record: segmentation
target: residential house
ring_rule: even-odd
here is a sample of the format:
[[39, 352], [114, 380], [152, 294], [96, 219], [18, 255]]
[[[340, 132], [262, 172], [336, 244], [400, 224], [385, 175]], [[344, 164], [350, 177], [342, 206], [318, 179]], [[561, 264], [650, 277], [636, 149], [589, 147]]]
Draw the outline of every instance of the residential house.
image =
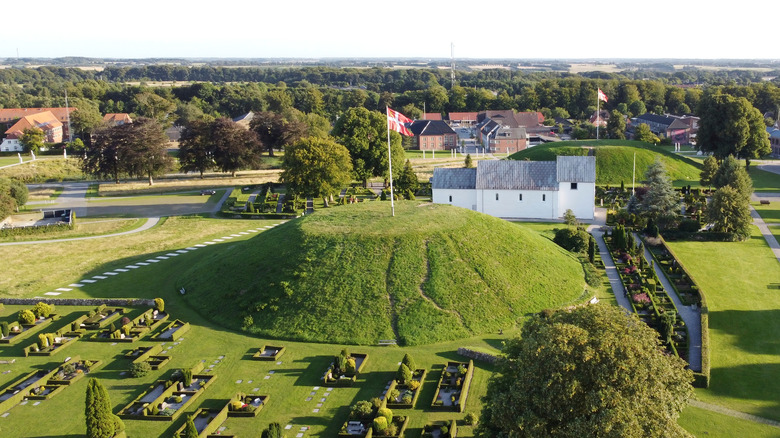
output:
[[448, 204], [503, 218], [557, 219], [562, 217], [566, 210], [571, 209], [578, 219], [593, 219], [595, 212], [595, 183], [596, 175], [595, 156], [558, 156], [556, 161], [483, 160], [478, 162], [476, 169], [452, 168], [435, 168], [431, 181], [433, 203]]
[[770, 154], [774, 157], [780, 158], [780, 128], [776, 126], [766, 128], [769, 135], [770, 145], [772, 150]]
[[467, 126], [471, 126], [476, 125], [477, 121], [478, 113], [476, 112], [450, 112], [448, 115], [448, 119], [451, 125]]
[[420, 150], [447, 150], [456, 148], [458, 145], [458, 135], [448, 124], [440, 120], [415, 120], [409, 127], [410, 131], [414, 134], [416, 147]]
[[[478, 113], [477, 124], [477, 131], [478, 141], [492, 152], [506, 152], [510, 150], [514, 152], [525, 149], [528, 144], [529, 136], [533, 135], [537, 136], [543, 133], [549, 133], [549, 127], [543, 126], [544, 116], [539, 112], [516, 112], [512, 110], [499, 110], [497, 111], [485, 111]], [[501, 147], [506, 148], [499, 151], [493, 148], [499, 145], [493, 143], [499, 139], [498, 133], [502, 133], [502, 137], [505, 141], [501, 143]], [[523, 131], [516, 130], [523, 127]]]
[[502, 153], [509, 154], [521, 151], [528, 147], [528, 135], [523, 127], [511, 127], [507, 125], [500, 124], [492, 119], [488, 119], [482, 126], [480, 130], [480, 136], [483, 140], [483, 144], [487, 146], [489, 151], [493, 153]]
[[441, 121], [443, 120], [442, 115], [443, 114], [437, 113], [424, 113], [422, 119], [423, 120], [432, 120]]
[[652, 132], [661, 137], [671, 139], [673, 143], [690, 144], [695, 132], [694, 128], [698, 129], [698, 118], [692, 117], [679, 117], [668, 115], [659, 115], [650, 113], [646, 113], [632, 119], [632, 125], [637, 126], [642, 123], [647, 124]]
[[103, 120], [106, 125], [110, 127], [118, 126], [130, 123], [132, 123], [132, 120], [129, 114], [125, 113], [109, 113], [103, 116]]
[[596, 112], [596, 111], [591, 115], [589, 119], [589, 123], [600, 128], [606, 128], [608, 121], [610, 117], [609, 111], [602, 109]]
[[67, 108], [8, 108], [0, 109], [0, 127], [4, 132], [10, 128], [22, 118], [28, 116], [48, 111], [52, 113], [57, 120], [62, 124], [63, 134], [63, 138], [69, 138], [68, 123], [69, 114], [70, 114], [78, 108], [72, 107]]
[[0, 151], [5, 152], [20, 152], [24, 150], [20, 140], [23, 135], [25, 130], [34, 127], [40, 128], [44, 134], [44, 142], [49, 143], [59, 143], [63, 141], [63, 125], [51, 111], [45, 111], [21, 117], [18, 121], [5, 131], [5, 137], [2, 143], [0, 143]]
[[233, 119], [234, 122], [247, 129], [251, 128], [250, 127], [250, 124], [254, 117], [254, 113], [250, 111], [250, 112], [247, 113], [239, 116]]

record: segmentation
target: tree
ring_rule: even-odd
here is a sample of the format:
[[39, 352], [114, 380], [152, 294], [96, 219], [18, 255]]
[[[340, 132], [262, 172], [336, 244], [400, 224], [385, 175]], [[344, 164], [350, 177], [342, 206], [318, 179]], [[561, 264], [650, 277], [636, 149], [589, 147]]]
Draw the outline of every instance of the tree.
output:
[[607, 131], [610, 139], [625, 139], [626, 121], [624, 116], [618, 110], [614, 110], [610, 113], [610, 117], [607, 122]]
[[214, 149], [213, 156], [217, 168], [224, 172], [230, 172], [235, 177], [238, 170], [245, 168], [253, 168], [259, 166], [261, 162], [260, 157], [261, 144], [254, 132], [248, 131], [228, 118], [218, 118], [211, 124], [211, 143]]
[[418, 178], [412, 167], [410, 160], [407, 159], [402, 170], [398, 176], [394, 181], [394, 183], [398, 193], [416, 192], [419, 188], [419, 183]]
[[170, 124], [168, 116], [176, 110], [176, 104], [166, 98], [152, 92], [143, 92], [135, 95], [134, 99], [134, 103], [137, 109], [137, 112], [141, 115], [155, 120], [161, 124], [167, 123]]
[[167, 153], [168, 139], [161, 125], [154, 119], [139, 117], [133, 123], [117, 126], [116, 132], [124, 131], [124, 135], [120, 136], [123, 141], [121, 152], [122, 168], [131, 176], [148, 178], [149, 186], [154, 184], [153, 178], [170, 170], [173, 166], [173, 158]]
[[192, 416], [188, 416], [186, 421], [184, 434], [183, 438], [198, 438], [199, 434], [197, 428], [194, 423]]
[[13, 208], [17, 209], [27, 203], [29, 195], [28, 187], [20, 181], [15, 179], [0, 178], [0, 197], [7, 197], [8, 199], [13, 201]]
[[184, 172], [199, 172], [202, 180], [205, 171], [212, 169], [215, 165], [214, 156], [214, 149], [211, 139], [211, 131], [212, 123], [204, 121], [193, 121], [184, 127], [182, 131], [179, 143], [179, 157], [180, 170]]
[[630, 113], [634, 116], [639, 116], [647, 113], [647, 109], [643, 101], [639, 100], [634, 100], [636, 101], [631, 101], [628, 105], [628, 109]]
[[[387, 125], [386, 115], [360, 107], [347, 110], [334, 126], [333, 133], [339, 143], [346, 147], [352, 159], [352, 165], [355, 178], [362, 181], [366, 185], [368, 178], [375, 177], [387, 177], [388, 168]], [[404, 153], [401, 143], [400, 135], [394, 131], [390, 131], [390, 138], [393, 162], [399, 163], [404, 160]], [[400, 170], [400, 166], [396, 166], [394, 178]]]
[[704, 160], [701, 172], [700, 173], [700, 184], [703, 186], [709, 187], [713, 185], [714, 178], [718, 169], [718, 165], [717, 160], [714, 156], [710, 155]]
[[268, 427], [261, 433], [261, 438], [283, 438], [283, 432], [282, 426], [278, 423], [270, 423]]
[[74, 99], [73, 105], [77, 108], [70, 115], [71, 128], [73, 132], [81, 136], [82, 138], [89, 139], [91, 135], [104, 124], [103, 119], [100, 113], [98, 105], [93, 101], [86, 99]]
[[568, 437], [596, 436], [613, 437], [679, 437], [690, 436], [676, 423], [692, 392], [692, 372], [684, 368], [685, 364], [680, 358], [664, 353], [656, 332], [633, 315], [628, 315], [617, 306], [589, 305], [558, 311], [549, 316], [537, 315], [524, 324], [522, 338], [507, 341], [495, 375], [490, 378], [480, 420], [475, 437], [530, 437], [545, 436]]
[[751, 159], [758, 158], [771, 152], [771, 148], [762, 115], [759, 110], [753, 107], [748, 100], [743, 97], [738, 98], [727, 94], [721, 94], [719, 88], [710, 93], [705, 93], [699, 104], [700, 121], [697, 136], [697, 146], [699, 150], [713, 154], [717, 159], [724, 159], [730, 155], [740, 158], [744, 158], [748, 168]]
[[36, 153], [44, 146], [45, 135], [42, 129], [34, 126], [24, 129], [23, 133], [19, 140], [23, 147], [25, 151]]
[[578, 224], [577, 218], [571, 209], [567, 209], [564, 213], [563, 218], [564, 218], [564, 222], [569, 226], [577, 226]]
[[658, 137], [654, 134], [652, 132], [649, 125], [642, 123], [636, 127], [634, 135], [634, 140], [657, 144], [659, 141]]
[[707, 208], [707, 221], [714, 224], [712, 229], [717, 232], [728, 233], [734, 233], [739, 239], [743, 240], [750, 236], [750, 227], [752, 223], [752, 218], [750, 214], [750, 209], [749, 198], [745, 198], [737, 189], [727, 185], [717, 190]]
[[641, 203], [642, 210], [648, 217], [654, 219], [657, 223], [659, 218], [675, 217], [679, 201], [677, 193], [674, 191], [672, 183], [667, 173], [663, 164], [660, 160], [656, 159], [656, 161], [648, 166], [645, 176], [648, 189]]
[[111, 403], [108, 394], [102, 384], [96, 378], [90, 378], [86, 391], [86, 406], [85, 410], [86, 422], [86, 434], [87, 438], [109, 438], [114, 436], [117, 431], [114, 416], [111, 410]]
[[345, 147], [330, 139], [316, 138], [304, 138], [289, 146], [285, 152], [280, 180], [286, 184], [291, 192], [308, 197], [322, 197], [327, 207], [328, 204], [327, 197], [335, 192], [350, 181], [352, 168], [349, 153]]
[[288, 144], [293, 143], [299, 139], [307, 135], [307, 128], [306, 124], [292, 117], [289, 119], [278, 113], [270, 112], [257, 112], [250, 123], [250, 129], [256, 133], [258, 138], [267, 151], [270, 157], [274, 155], [273, 149], [281, 149]]
[[473, 160], [470, 154], [467, 154], [467, 155], [464, 161], [464, 167], [467, 168], [472, 168], [474, 167], [473, 162]]
[[742, 195], [748, 202], [753, 192], [752, 181], [747, 172], [738, 162], [733, 156], [728, 156], [721, 164], [718, 168], [712, 180], [712, 184], [719, 189], [726, 186], [730, 186]]

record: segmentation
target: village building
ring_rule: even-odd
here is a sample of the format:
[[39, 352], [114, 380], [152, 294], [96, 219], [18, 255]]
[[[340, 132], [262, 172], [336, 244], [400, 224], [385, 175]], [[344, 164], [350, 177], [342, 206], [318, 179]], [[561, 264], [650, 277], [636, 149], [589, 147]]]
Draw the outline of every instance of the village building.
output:
[[407, 127], [414, 135], [416, 148], [420, 150], [448, 150], [456, 148], [458, 144], [458, 135], [446, 122], [439, 120], [417, 120]]
[[105, 126], [113, 127], [122, 125], [132, 123], [132, 120], [129, 114], [125, 113], [107, 113], [103, 118], [103, 122], [107, 125]]
[[523, 150], [528, 147], [531, 134], [537, 137], [541, 134], [549, 132], [549, 127], [543, 126], [544, 116], [538, 112], [516, 112], [512, 110], [493, 110], [478, 113], [477, 122], [477, 135], [479, 143], [486, 147], [489, 152], [498, 153], [513, 153]]
[[695, 139], [695, 134], [698, 129], [698, 118], [694, 117], [681, 117], [669, 115], [662, 115], [647, 113], [633, 118], [631, 124], [635, 127], [641, 124], [647, 124], [652, 132], [660, 137], [669, 139], [676, 144], [691, 144], [692, 140]]
[[566, 210], [571, 209], [577, 218], [591, 220], [595, 214], [595, 185], [596, 175], [595, 156], [558, 156], [556, 161], [479, 160], [476, 168], [436, 168], [431, 179], [433, 203], [448, 204], [507, 219], [557, 219], [562, 217]]
[[5, 131], [5, 137], [0, 145], [0, 151], [5, 152], [20, 152], [24, 149], [20, 140], [23, 135], [25, 130], [35, 127], [39, 128], [43, 131], [45, 143], [59, 143], [63, 141], [63, 124], [49, 111], [45, 111], [38, 113], [21, 117], [20, 119]]

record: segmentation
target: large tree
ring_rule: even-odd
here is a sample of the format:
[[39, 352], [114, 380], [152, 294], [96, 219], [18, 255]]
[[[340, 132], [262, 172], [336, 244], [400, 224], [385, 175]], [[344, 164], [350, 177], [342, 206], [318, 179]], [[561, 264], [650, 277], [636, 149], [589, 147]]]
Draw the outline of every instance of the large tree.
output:
[[328, 197], [333, 195], [343, 186], [350, 182], [352, 167], [349, 153], [345, 147], [330, 139], [310, 137], [302, 139], [287, 147], [282, 165], [283, 171], [280, 178], [287, 186], [291, 192], [308, 197], [322, 197], [326, 207], [328, 204]]
[[652, 132], [648, 124], [642, 123], [635, 128], [634, 139], [638, 141], [657, 144], [659, 141], [658, 137], [654, 134]]
[[495, 373], [490, 379], [476, 436], [483, 438], [526, 437], [552, 436], [557, 437], [679, 437], [690, 436], [676, 423], [692, 392], [692, 373], [684, 368], [685, 363], [678, 357], [664, 353], [656, 332], [633, 315], [629, 315], [617, 306], [591, 305], [534, 316], [524, 324], [521, 338], [507, 341]]
[[733, 156], [728, 156], [719, 166], [712, 179], [712, 184], [719, 189], [726, 186], [730, 186], [740, 193], [744, 199], [749, 200], [753, 192], [752, 180], [745, 169], [739, 163]]
[[79, 135], [89, 143], [91, 134], [101, 127], [104, 123], [97, 104], [91, 100], [75, 98], [72, 104], [77, 108], [70, 115], [71, 128], [74, 133]]
[[749, 167], [750, 160], [758, 158], [771, 152], [768, 136], [761, 112], [757, 109], [745, 98], [720, 93], [720, 89], [705, 94], [700, 101], [698, 112], [700, 116], [699, 129], [697, 135], [697, 146], [699, 150], [711, 153], [721, 160], [731, 155], [746, 159], [746, 167]]
[[743, 240], [750, 236], [750, 227], [752, 220], [750, 209], [749, 199], [733, 187], [726, 185], [716, 191], [707, 207], [707, 218], [708, 222], [713, 223], [713, 231], [727, 233], [734, 233], [739, 239]]
[[44, 146], [45, 135], [42, 129], [38, 127], [35, 126], [24, 129], [23, 133], [19, 140], [23, 147], [25, 151], [36, 153]]
[[405, 194], [410, 191], [413, 195], [419, 188], [419, 180], [411, 165], [410, 160], [407, 159], [401, 171], [398, 176], [394, 181], [395, 189], [396, 193]]
[[700, 184], [703, 186], [709, 187], [713, 185], [714, 178], [718, 169], [718, 165], [717, 160], [714, 156], [710, 155], [704, 160], [701, 172], [700, 173]]
[[213, 121], [211, 132], [211, 139], [214, 149], [214, 158], [217, 168], [224, 172], [230, 172], [234, 177], [238, 170], [246, 168], [257, 168], [261, 162], [260, 156], [261, 144], [254, 132], [249, 131], [227, 118], [220, 118]]
[[114, 436], [117, 431], [114, 416], [111, 410], [111, 403], [107, 392], [101, 383], [96, 378], [91, 378], [87, 384], [85, 405], [86, 427], [86, 434], [87, 438], [110, 438]]
[[648, 189], [642, 200], [641, 207], [643, 212], [650, 218], [656, 221], [656, 223], [663, 222], [672, 217], [676, 216], [679, 205], [679, 197], [673, 187], [672, 182], [667, 173], [662, 161], [658, 160], [648, 166], [645, 174], [646, 184]]
[[188, 123], [182, 131], [179, 143], [179, 157], [180, 170], [184, 172], [199, 172], [201, 179], [203, 178], [204, 172], [210, 170], [215, 166], [214, 155], [214, 149], [211, 139], [211, 131], [212, 123], [204, 121], [199, 120]]
[[618, 110], [614, 110], [610, 113], [610, 117], [607, 123], [607, 131], [610, 139], [625, 139], [625, 135], [626, 123], [625, 117]]
[[[365, 184], [370, 177], [388, 177], [387, 119], [385, 114], [374, 111], [370, 111], [362, 107], [348, 109], [334, 126], [333, 133], [339, 143], [346, 147], [352, 159], [353, 169], [356, 179], [362, 180]], [[393, 174], [395, 178], [401, 169], [400, 163], [404, 161], [404, 153], [401, 143], [401, 136], [396, 132], [391, 130], [390, 135], [392, 158], [396, 165]]]
[[255, 113], [250, 124], [250, 129], [255, 132], [270, 156], [274, 156], [274, 149], [281, 149], [285, 146], [292, 143], [305, 136], [307, 132], [307, 125], [294, 117], [286, 117], [278, 113], [265, 111]]

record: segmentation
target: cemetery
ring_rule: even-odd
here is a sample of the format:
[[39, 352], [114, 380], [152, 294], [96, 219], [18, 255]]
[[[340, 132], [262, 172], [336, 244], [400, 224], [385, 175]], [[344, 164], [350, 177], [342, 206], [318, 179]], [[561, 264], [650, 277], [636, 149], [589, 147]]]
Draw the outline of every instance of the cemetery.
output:
[[162, 354], [163, 348], [159, 343], [152, 346], [148, 346], [138, 347], [125, 354], [125, 358], [132, 359], [132, 364], [144, 363], [148, 363], [151, 370], [157, 370], [162, 368], [170, 361], [170, 355]]
[[277, 346], [263, 345], [253, 356], [253, 360], [272, 361], [278, 361], [280, 357], [281, 357], [285, 350], [285, 346]]
[[459, 412], [464, 412], [465, 407], [474, 369], [473, 360], [467, 363], [463, 362], [449, 362], [444, 366], [431, 407], [435, 409], [447, 410], [451, 410]]
[[177, 370], [169, 379], [157, 381], [119, 412], [119, 418], [126, 419], [164, 421], [175, 421], [216, 379], [216, 375], [194, 374], [192, 370], [201, 371], [197, 368], [203, 369], [201, 364], [192, 369]]
[[323, 376], [323, 381], [326, 386], [352, 386], [356, 381], [358, 376], [365, 365], [369, 354], [353, 353], [349, 353], [347, 349], [343, 349], [340, 354], [334, 357], [334, 360], [328, 368]]

